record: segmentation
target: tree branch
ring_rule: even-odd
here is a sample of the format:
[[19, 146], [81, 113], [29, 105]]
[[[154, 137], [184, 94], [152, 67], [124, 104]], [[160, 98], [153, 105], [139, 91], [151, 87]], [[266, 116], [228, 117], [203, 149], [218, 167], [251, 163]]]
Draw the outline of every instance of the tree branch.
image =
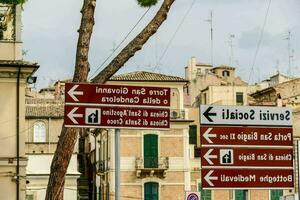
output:
[[159, 10], [156, 14], [155, 16], [141, 32], [124, 48], [122, 50], [103, 70], [92, 79], [92, 82], [104, 83], [113, 75], [138, 51], [139, 51], [152, 35], [154, 35], [163, 22], [167, 19], [167, 15], [172, 5], [175, 1], [176, 0], [164, 0]]

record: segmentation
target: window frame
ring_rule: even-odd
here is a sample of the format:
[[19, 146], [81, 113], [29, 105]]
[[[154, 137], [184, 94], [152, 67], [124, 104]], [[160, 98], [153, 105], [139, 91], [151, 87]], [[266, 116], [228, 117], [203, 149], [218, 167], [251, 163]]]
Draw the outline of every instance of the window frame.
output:
[[244, 92], [236, 92], [235, 97], [236, 97], [235, 101], [236, 105], [240, 105], [240, 106], [244, 105]]
[[33, 126], [33, 142], [36, 143], [45, 143], [47, 140], [47, 134], [46, 123], [42, 121], [36, 121]]

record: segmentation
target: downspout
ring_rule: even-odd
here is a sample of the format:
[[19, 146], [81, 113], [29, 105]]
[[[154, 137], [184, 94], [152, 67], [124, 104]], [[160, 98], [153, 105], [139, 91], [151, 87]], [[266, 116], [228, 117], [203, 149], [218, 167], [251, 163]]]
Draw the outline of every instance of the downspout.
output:
[[16, 110], [16, 137], [17, 141], [16, 148], [17, 159], [16, 176], [16, 192], [17, 200], [19, 200], [20, 193], [19, 195], [20, 179], [19, 175], [20, 169], [19, 157], [20, 155], [19, 148], [20, 140], [19, 136], [19, 132], [20, 118], [19, 120], [20, 112], [20, 105], [19, 107], [20, 100], [19, 95], [20, 97], [19, 91], [20, 93], [20, 76], [21, 68], [19, 65], [18, 68], [17, 81], [16, 88], [16, 103], [17, 101]]

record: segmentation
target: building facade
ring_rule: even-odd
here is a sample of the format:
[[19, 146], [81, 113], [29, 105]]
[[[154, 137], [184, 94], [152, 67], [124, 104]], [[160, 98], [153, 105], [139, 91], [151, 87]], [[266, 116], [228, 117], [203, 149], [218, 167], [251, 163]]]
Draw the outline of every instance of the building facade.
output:
[[0, 4], [0, 87], [1, 93], [0, 98], [0, 102], [2, 106], [0, 110], [1, 119], [0, 126], [0, 143], [1, 147], [0, 158], [0, 199], [25, 199], [26, 183], [26, 174], [27, 158], [25, 154], [25, 134], [26, 130], [25, 125], [25, 88], [27, 84], [27, 78], [33, 74], [39, 67], [36, 63], [25, 62], [22, 58], [21, 25], [21, 7], [17, 5]]
[[[106, 84], [160, 87], [171, 87], [171, 103], [170, 130], [164, 130], [121, 129], [120, 140], [121, 164], [121, 199], [147, 199], [151, 200], [166, 199], [172, 199], [177, 200], [185, 198], [185, 191], [197, 190], [197, 182], [193, 180], [194, 172], [190, 165], [191, 156], [189, 138], [189, 125], [192, 120], [188, 117], [188, 113], [183, 104], [184, 98], [183, 89], [187, 82], [185, 79], [177, 77], [154, 73], [146, 72], [135, 72], [112, 77]], [[114, 181], [114, 164], [115, 160], [114, 155], [115, 144], [114, 137], [114, 129], [104, 130], [97, 135], [92, 136], [91, 141], [91, 145], [95, 159], [94, 162], [97, 167], [97, 189], [98, 199], [104, 200], [114, 199], [115, 188]], [[198, 167], [196, 174], [200, 173]]]
[[[26, 155], [28, 159], [28, 165], [26, 171], [27, 190], [26, 190], [27, 200], [35, 200], [44, 199], [46, 192], [52, 159], [55, 151], [62, 128], [64, 119], [64, 98], [62, 98], [62, 94], [57, 94], [55, 91], [56, 84], [47, 88], [41, 89], [39, 92], [31, 91], [31, 88], [27, 88], [25, 103], [26, 107], [25, 120], [26, 138], [25, 143]], [[74, 154], [73, 154], [67, 170], [64, 193], [64, 199], [69, 200], [77, 199], [77, 179], [79, 175], [77, 168], [77, 157], [78, 147], [76, 143], [74, 150]]]

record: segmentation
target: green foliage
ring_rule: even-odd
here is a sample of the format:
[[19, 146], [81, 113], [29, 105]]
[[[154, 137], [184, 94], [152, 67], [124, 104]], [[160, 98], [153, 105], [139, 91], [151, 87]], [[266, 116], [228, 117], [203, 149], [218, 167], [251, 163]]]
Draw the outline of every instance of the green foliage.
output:
[[143, 7], [148, 7], [152, 6], [156, 4], [158, 0], [137, 0], [138, 4]]
[[28, 0], [0, 0], [0, 3], [7, 4], [23, 4]]

